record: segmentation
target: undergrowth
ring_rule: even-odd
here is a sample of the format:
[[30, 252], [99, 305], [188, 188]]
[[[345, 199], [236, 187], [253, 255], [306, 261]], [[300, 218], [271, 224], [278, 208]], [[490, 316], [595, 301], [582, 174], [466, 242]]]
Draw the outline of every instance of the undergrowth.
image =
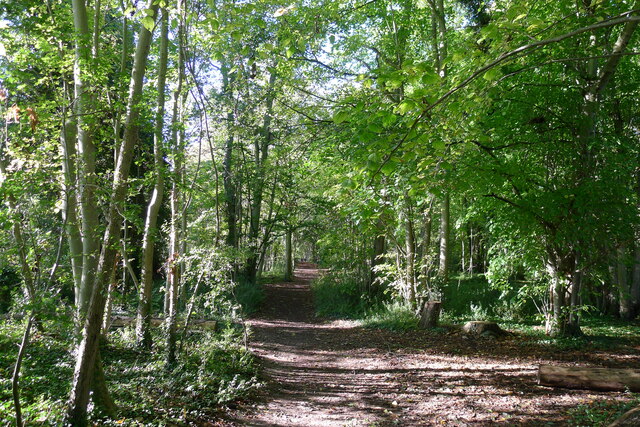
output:
[[640, 395], [634, 394], [632, 400], [625, 402], [621, 402], [616, 400], [592, 401], [579, 405], [569, 411], [569, 425], [575, 427], [595, 427], [608, 426], [614, 421], [626, 412], [635, 407], [640, 406]]
[[419, 320], [411, 308], [398, 302], [384, 304], [377, 309], [367, 313], [360, 321], [362, 326], [368, 328], [373, 328], [386, 329], [394, 331], [405, 331], [417, 329]]
[[249, 315], [257, 311], [265, 297], [265, 293], [261, 284], [253, 284], [246, 281], [241, 281], [235, 286], [234, 293], [235, 298], [242, 308], [243, 315]]
[[[90, 418], [95, 425], [189, 425], [206, 421], [215, 415], [216, 407], [245, 398], [260, 385], [257, 379], [257, 366], [253, 356], [240, 345], [242, 339], [237, 328], [227, 328], [219, 332], [191, 331], [186, 338], [176, 366], [168, 371], [164, 361], [164, 341], [161, 328], [153, 329], [154, 352], [146, 352], [135, 347], [133, 328], [124, 328], [111, 332], [108, 343], [102, 345], [101, 350], [108, 387], [119, 410], [117, 419], [108, 419], [90, 407]], [[72, 346], [71, 338], [58, 334], [35, 332], [28, 347], [21, 372], [21, 402], [26, 425], [61, 425], [73, 370], [73, 361], [69, 351]], [[11, 393], [11, 374], [23, 328], [22, 322], [7, 321], [0, 324], [0, 420], [15, 424], [13, 401]], [[52, 330], [45, 325], [46, 331]]]
[[352, 319], [361, 317], [365, 313], [368, 306], [370, 305], [363, 295], [362, 289], [348, 272], [340, 271], [333, 271], [321, 276], [313, 282], [312, 289], [314, 297], [314, 301], [317, 315], [323, 317], [346, 318]]

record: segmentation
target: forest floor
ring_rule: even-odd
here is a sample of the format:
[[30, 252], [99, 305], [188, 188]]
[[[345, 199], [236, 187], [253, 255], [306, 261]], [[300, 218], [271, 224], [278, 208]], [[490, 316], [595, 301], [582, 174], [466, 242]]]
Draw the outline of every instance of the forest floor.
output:
[[432, 331], [397, 332], [362, 328], [354, 321], [322, 319], [315, 317], [310, 282], [320, 273], [312, 264], [300, 264], [294, 282], [266, 285], [266, 298], [262, 309], [250, 322], [253, 333], [249, 347], [261, 360], [266, 384], [257, 399], [227, 413], [225, 425], [280, 426], [418, 426], [431, 425], [464, 426], [514, 425], [527, 426], [593, 424], [579, 422], [579, 413], [589, 413], [589, 408], [598, 409], [603, 402], [613, 404], [631, 400], [633, 396], [626, 393], [558, 389], [536, 385], [536, 371], [539, 364], [640, 368], [640, 346], [628, 345], [609, 350], [559, 348], [514, 332], [503, 339], [469, 338], [454, 328], [443, 328]]

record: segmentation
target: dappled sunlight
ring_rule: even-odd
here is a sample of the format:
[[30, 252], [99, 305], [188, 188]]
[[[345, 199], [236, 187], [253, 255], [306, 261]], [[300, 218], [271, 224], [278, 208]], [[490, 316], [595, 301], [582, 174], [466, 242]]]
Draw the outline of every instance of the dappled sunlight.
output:
[[[612, 394], [548, 388], [536, 384], [537, 366], [550, 356], [545, 346], [535, 342], [527, 342], [527, 351], [521, 353], [517, 336], [504, 340], [468, 340], [449, 332], [418, 331], [402, 334], [394, 332], [361, 328], [356, 321], [318, 319], [314, 315], [309, 281], [318, 273], [312, 265], [296, 270], [296, 282], [266, 285], [267, 296], [263, 310], [251, 322], [251, 350], [261, 358], [268, 384], [259, 404], [250, 410], [240, 411], [232, 416], [232, 423], [260, 426], [473, 425], [537, 425], [562, 423], [566, 412], [584, 402]], [[627, 362], [638, 355], [626, 354]], [[599, 358], [595, 351], [590, 357]]]

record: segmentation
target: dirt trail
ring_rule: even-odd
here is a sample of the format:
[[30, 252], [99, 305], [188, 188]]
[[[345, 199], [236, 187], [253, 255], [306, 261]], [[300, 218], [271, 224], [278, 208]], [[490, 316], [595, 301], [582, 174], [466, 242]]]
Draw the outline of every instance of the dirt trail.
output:
[[235, 425], [270, 426], [382, 426], [393, 425], [412, 426], [435, 425], [460, 426], [566, 425], [566, 412], [575, 406], [606, 398], [621, 400], [628, 399], [623, 393], [602, 393], [552, 389], [535, 385], [535, 371], [538, 363], [573, 363], [639, 367], [638, 352], [633, 348], [632, 354], [566, 353], [545, 351], [544, 347], [512, 337], [505, 340], [469, 339], [456, 332], [422, 331], [402, 333], [359, 328], [354, 322], [315, 319], [309, 283], [319, 273], [312, 264], [301, 264], [296, 271], [296, 282], [266, 285], [267, 297], [262, 311], [250, 322], [253, 333], [251, 349], [262, 361], [267, 382], [257, 403], [231, 414], [231, 423]]

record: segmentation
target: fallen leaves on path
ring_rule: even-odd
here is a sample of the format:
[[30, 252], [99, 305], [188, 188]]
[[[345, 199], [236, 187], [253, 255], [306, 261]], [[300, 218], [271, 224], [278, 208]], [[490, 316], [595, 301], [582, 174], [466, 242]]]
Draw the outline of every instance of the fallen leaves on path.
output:
[[629, 400], [625, 393], [605, 393], [547, 388], [536, 384], [536, 365], [543, 363], [631, 367], [640, 367], [640, 354], [631, 347], [615, 354], [604, 352], [557, 351], [526, 337], [512, 334], [503, 339], [470, 338], [454, 330], [396, 332], [359, 328], [355, 322], [321, 320], [314, 317], [309, 281], [318, 273], [311, 265], [304, 265], [296, 272], [297, 282], [267, 286], [267, 297], [263, 311], [250, 323], [253, 333], [251, 348], [263, 361], [266, 384], [258, 403], [229, 413], [228, 422], [233, 425], [274, 426], [411, 426], [434, 425], [459, 426], [520, 426], [567, 425], [566, 412], [577, 405], [604, 399]]

